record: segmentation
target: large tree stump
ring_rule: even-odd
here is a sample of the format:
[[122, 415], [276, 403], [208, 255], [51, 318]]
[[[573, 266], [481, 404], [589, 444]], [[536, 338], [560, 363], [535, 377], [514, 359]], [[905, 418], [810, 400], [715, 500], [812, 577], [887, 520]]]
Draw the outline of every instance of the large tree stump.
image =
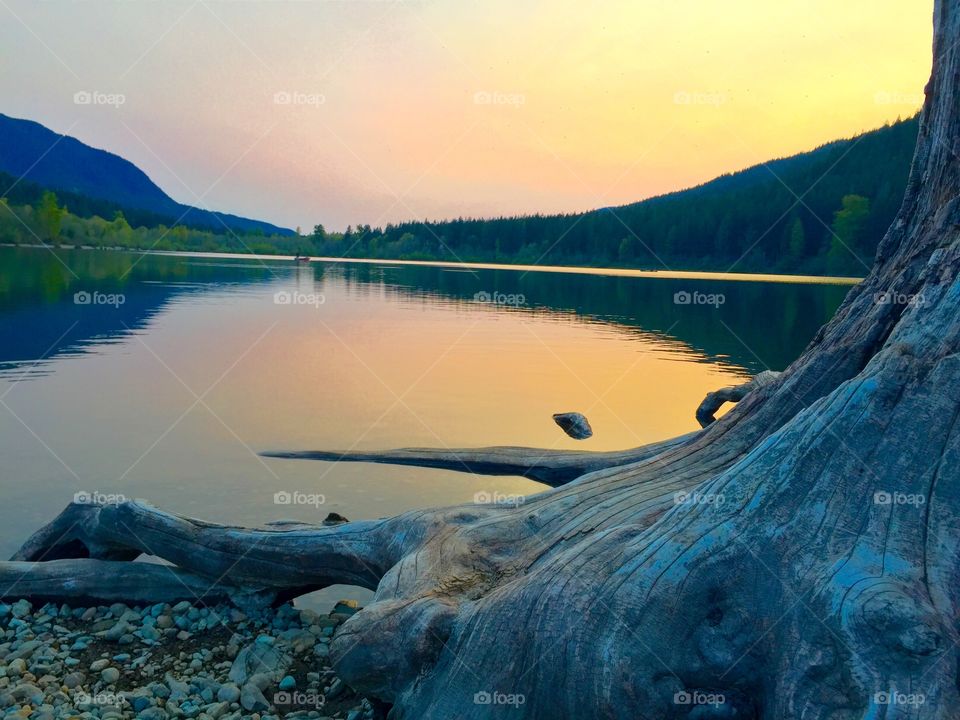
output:
[[[960, 146], [960, 0], [936, 1], [933, 68], [905, 204], [878, 249], [875, 267], [796, 362], [774, 381], [750, 393], [724, 418], [691, 436], [624, 453], [554, 452], [513, 448], [449, 452], [418, 450], [346, 456], [352, 460], [458, 467], [474, 472], [523, 473], [555, 487], [517, 505], [474, 505], [410, 512], [389, 520], [251, 531], [199, 523], [134, 503], [113, 507], [72, 506], [29, 541], [7, 569], [26, 573], [10, 594], [142, 600], [145, 589], [133, 586], [133, 557], [146, 552], [175, 563], [186, 586], [205, 580], [215, 593], [258, 592], [279, 599], [336, 582], [375, 588], [374, 601], [343, 625], [331, 646], [338, 673], [356, 689], [392, 705], [391, 719], [434, 720], [485, 718], [804, 718], [808, 720], [867, 718], [957, 719], [960, 493], [960, 202], [957, 151]], [[51, 581], [62, 566], [78, 573], [80, 584]], [[299, 457], [342, 458], [335, 452], [305, 452]]]

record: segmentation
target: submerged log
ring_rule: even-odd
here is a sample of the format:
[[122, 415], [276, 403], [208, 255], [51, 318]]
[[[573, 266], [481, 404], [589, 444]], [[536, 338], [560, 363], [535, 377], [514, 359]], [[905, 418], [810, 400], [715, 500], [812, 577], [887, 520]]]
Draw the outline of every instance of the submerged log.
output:
[[[731, 412], [692, 436], [623, 453], [557, 453], [510, 448], [469, 451], [408, 450], [374, 454], [281, 453], [274, 456], [397, 463], [533, 476], [557, 487], [510, 506], [476, 505], [417, 511], [380, 521], [353, 521], [328, 527], [257, 530], [218, 526], [170, 515], [135, 502], [111, 507], [70, 506], [17, 553], [32, 574], [66, 559], [91, 589], [103, 563], [128, 568], [141, 552], [156, 555], [217, 588], [223, 584], [288, 595], [336, 582], [375, 588], [374, 600], [340, 627], [330, 649], [339, 675], [363, 693], [388, 703], [393, 720], [482, 720], [501, 712], [515, 718], [755, 718], [952, 720], [957, 717], [960, 627], [960, 395], [953, 391], [960, 382], [960, 162], [960, 0], [936, 1], [934, 63], [905, 202], [878, 250], [875, 266], [797, 361], [770, 383], [746, 395]], [[51, 591], [47, 586], [14, 585], [13, 594]], [[910, 297], [911, 303], [877, 302], [877, 297]], [[108, 572], [102, 582], [114, 592], [118, 580]]]

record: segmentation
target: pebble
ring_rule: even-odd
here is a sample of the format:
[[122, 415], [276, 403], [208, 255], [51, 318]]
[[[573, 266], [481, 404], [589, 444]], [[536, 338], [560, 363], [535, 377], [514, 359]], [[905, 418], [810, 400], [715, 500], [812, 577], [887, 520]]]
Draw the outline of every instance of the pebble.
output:
[[140, 720], [167, 720], [169, 716], [162, 708], [152, 707], [139, 712], [137, 716]]
[[252, 683], [246, 683], [241, 690], [240, 704], [244, 709], [249, 711], [268, 710], [270, 706], [260, 689]]
[[238, 686], [232, 683], [223, 684], [217, 693], [217, 699], [220, 701], [230, 703], [239, 701], [240, 695], [240, 690]]
[[31, 614], [32, 606], [28, 601], [22, 599], [14, 603], [11, 610], [12, 615], [16, 618], [22, 619]]
[[[183, 600], [172, 607], [163, 602], [140, 609], [119, 602], [108, 606], [74, 608], [50, 603], [37, 608], [25, 600], [0, 604], [0, 719], [5, 720], [235, 720], [330, 720], [370, 720], [372, 705], [353, 694], [328, 666], [329, 642], [338, 625], [359, 609], [355, 602], [340, 602], [331, 614], [301, 611], [288, 604], [276, 609], [200, 607]], [[329, 705], [323, 708], [272, 707], [277, 692], [320, 693], [327, 684]], [[80, 702], [98, 694], [114, 695], [112, 702]], [[207, 633], [215, 633], [216, 641], [204, 642]]]

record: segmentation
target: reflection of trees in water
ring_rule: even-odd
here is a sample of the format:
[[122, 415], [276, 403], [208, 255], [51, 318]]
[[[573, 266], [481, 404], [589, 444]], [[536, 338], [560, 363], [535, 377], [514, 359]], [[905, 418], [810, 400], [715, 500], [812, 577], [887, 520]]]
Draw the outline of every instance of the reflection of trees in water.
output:
[[[424, 266], [381, 266], [362, 264], [346, 264], [327, 267], [327, 279], [339, 278], [355, 291], [379, 284], [399, 294], [422, 294], [471, 302], [477, 291], [523, 294], [527, 311], [566, 311], [580, 318], [678, 340], [704, 355], [707, 361], [717, 361], [756, 372], [765, 368], [781, 370], [797, 357], [819, 329], [834, 313], [851, 286], [749, 282], [693, 279], [643, 278], [498, 270], [479, 270], [475, 273]], [[723, 305], [717, 306], [675, 304], [676, 293], [723, 295]]]
[[[533, 312], [561, 320], [587, 321], [627, 329], [651, 341], [684, 343], [706, 360], [756, 372], [766, 367], [781, 369], [794, 359], [838, 306], [849, 287], [704, 280], [641, 278], [500, 270], [465, 270], [425, 266], [351, 263], [305, 266], [245, 259], [148, 256], [106, 251], [60, 252], [59, 259], [43, 249], [0, 249], [0, 364], [13, 365], [71, 352], [82, 353], [91, 345], [110, 341], [142, 327], [177, 295], [208, 292], [212, 286], [261, 284], [279, 279], [293, 282], [299, 290], [324, 292], [324, 286], [339, 285], [355, 296], [393, 295], [401, 298], [472, 304], [474, 295], [481, 291], [523, 296], [525, 304], [514, 311]], [[73, 294], [81, 290], [124, 294], [125, 302], [117, 308], [74, 305]], [[675, 304], [675, 293], [723, 294], [724, 302], [720, 307]]]
[[[270, 279], [274, 276], [263, 266], [251, 266], [235, 269], [218, 264], [190, 264], [181, 257], [151, 256], [138, 261], [138, 255], [108, 251], [69, 251], [54, 253], [41, 249], [0, 249], [0, 370], [22, 372], [23, 367], [42, 359], [88, 352], [93, 346], [114, 341], [143, 326], [177, 295], [206, 291], [212, 283], [236, 282], [249, 284]], [[123, 294], [124, 302], [118, 305], [80, 305], [73, 301], [77, 292]], [[43, 374], [44, 368], [39, 364], [30, 374]]]

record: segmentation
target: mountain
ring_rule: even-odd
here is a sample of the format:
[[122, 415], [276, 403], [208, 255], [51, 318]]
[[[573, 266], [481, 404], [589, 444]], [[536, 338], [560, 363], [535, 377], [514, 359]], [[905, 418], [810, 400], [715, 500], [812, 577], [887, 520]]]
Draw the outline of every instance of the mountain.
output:
[[239, 232], [291, 235], [292, 231], [269, 223], [197, 208], [179, 203], [172, 199], [141, 170], [129, 161], [110, 152], [94, 148], [70, 136], [61, 136], [41, 124], [0, 114], [0, 171], [61, 193], [107, 202], [107, 206], [125, 211], [146, 211], [151, 217], [167, 225], [182, 224], [190, 227], [221, 231], [226, 227]]
[[616, 265], [625, 267], [822, 273], [860, 275], [870, 267], [877, 245], [901, 204], [918, 131], [916, 116], [848, 139], [835, 141], [805, 153], [771, 161], [719, 177], [700, 186], [617, 207], [563, 215], [506, 217], [486, 220], [468, 219], [420, 223], [410, 222], [378, 228], [360, 225], [341, 240], [313, 236], [322, 253], [339, 254], [338, 248], [348, 248], [351, 255], [372, 257], [465, 260], [566, 265]]

